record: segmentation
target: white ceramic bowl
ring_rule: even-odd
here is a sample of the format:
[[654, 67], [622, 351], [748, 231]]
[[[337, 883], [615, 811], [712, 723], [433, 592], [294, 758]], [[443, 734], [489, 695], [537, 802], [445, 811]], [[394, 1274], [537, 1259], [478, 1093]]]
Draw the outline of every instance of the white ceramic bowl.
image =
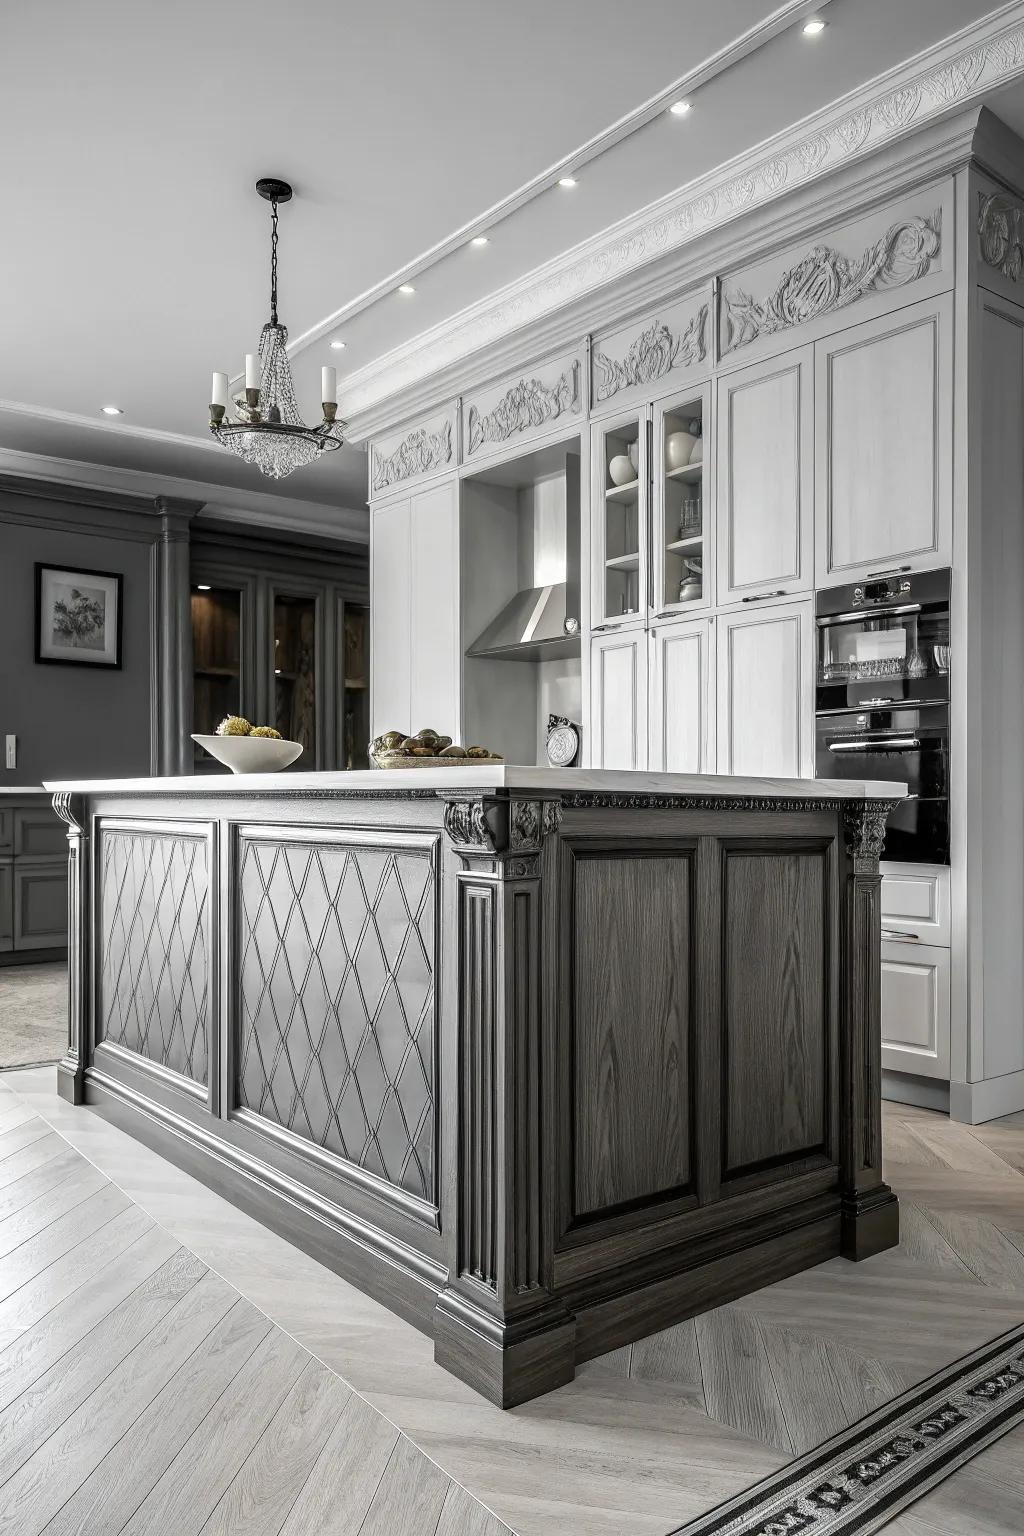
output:
[[613, 457], [610, 461], [608, 468], [609, 475], [614, 485], [619, 486], [628, 484], [635, 479], [637, 473], [629, 457], [624, 454]]
[[193, 734], [192, 739], [235, 774], [268, 773], [283, 770], [300, 756], [303, 749], [301, 744], [293, 741], [263, 737]]

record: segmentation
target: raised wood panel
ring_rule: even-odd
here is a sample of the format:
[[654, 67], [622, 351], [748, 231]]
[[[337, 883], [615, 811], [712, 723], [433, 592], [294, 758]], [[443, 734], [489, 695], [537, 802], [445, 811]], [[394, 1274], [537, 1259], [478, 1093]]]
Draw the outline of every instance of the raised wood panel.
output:
[[644, 769], [647, 765], [648, 636], [646, 631], [636, 630], [597, 638], [593, 641], [591, 675], [592, 705], [592, 766], [621, 769]]
[[911, 933], [915, 938], [932, 945], [949, 946], [951, 931], [950, 904], [950, 871], [948, 867], [930, 867], [922, 865], [887, 863], [883, 866], [881, 901], [883, 937], [887, 930]]
[[916, 568], [947, 564], [951, 557], [952, 441], [952, 298], [945, 297], [845, 331], [840, 337], [817, 343], [815, 360], [817, 509], [819, 518], [818, 585], [904, 564]]
[[887, 1069], [948, 1080], [950, 1069], [950, 951], [945, 949], [897, 940], [882, 943], [881, 986], [882, 1065]]
[[828, 879], [826, 851], [725, 849], [724, 853], [722, 985], [723, 1015], [722, 1166], [723, 1178], [823, 1151], [827, 1137], [828, 1044], [830, 1003], [828, 930], [826, 920]]
[[649, 768], [655, 771], [702, 773], [713, 771], [714, 737], [714, 706], [712, 660], [714, 631], [710, 619], [658, 626], [653, 632]]
[[810, 776], [813, 772], [813, 660], [814, 632], [812, 604], [809, 600], [760, 608], [746, 612], [720, 615], [717, 622], [718, 710], [718, 772], [762, 776]]
[[0, 859], [0, 953], [9, 952], [13, 946], [13, 863], [8, 859]]
[[374, 509], [372, 516], [371, 580], [372, 586], [371, 617], [371, 735], [375, 736], [389, 729], [416, 730], [411, 718], [411, 596], [410, 499], [404, 499]]
[[718, 527], [722, 556], [719, 562], [719, 602], [726, 603], [768, 590], [808, 591], [812, 585], [813, 419], [811, 381], [814, 351], [807, 347], [719, 380], [718, 429]]
[[452, 480], [412, 497], [410, 523], [411, 648], [410, 669], [410, 730], [415, 731], [428, 726], [461, 741], [459, 639], [459, 555], [457, 486]]
[[58, 820], [47, 802], [41, 808], [26, 810], [18, 809], [14, 810], [14, 853], [16, 857], [41, 857], [53, 855], [67, 859], [66, 827]]
[[67, 861], [63, 859], [36, 862], [16, 861], [14, 865], [13, 908], [13, 943], [15, 950], [45, 949], [64, 946], [67, 941]]
[[690, 1181], [694, 1107], [691, 1050], [692, 913], [695, 862], [692, 850], [634, 855], [621, 849], [578, 853], [574, 863], [573, 928], [573, 1216], [577, 1219], [685, 1190]]

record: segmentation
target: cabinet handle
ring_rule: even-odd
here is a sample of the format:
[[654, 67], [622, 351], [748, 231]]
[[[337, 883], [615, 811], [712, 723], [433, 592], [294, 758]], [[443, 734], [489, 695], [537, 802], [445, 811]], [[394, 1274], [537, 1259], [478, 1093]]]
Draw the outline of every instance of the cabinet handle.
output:
[[895, 574], [903, 574], [908, 572], [912, 569], [910, 565], [901, 565], [899, 566], [868, 573], [866, 579], [873, 579]]
[[920, 942], [920, 936], [916, 933], [902, 930], [898, 930], [882, 927], [881, 932], [883, 939], [896, 940], [915, 943]]
[[854, 753], [871, 753], [895, 751], [900, 752], [912, 752], [920, 749], [921, 745], [920, 739], [915, 737], [894, 737], [874, 737], [848, 741], [837, 740], [827, 743], [827, 749], [833, 754]]
[[754, 603], [774, 598], [788, 595], [784, 588], [771, 592], [743, 597], [741, 601], [745, 604]]

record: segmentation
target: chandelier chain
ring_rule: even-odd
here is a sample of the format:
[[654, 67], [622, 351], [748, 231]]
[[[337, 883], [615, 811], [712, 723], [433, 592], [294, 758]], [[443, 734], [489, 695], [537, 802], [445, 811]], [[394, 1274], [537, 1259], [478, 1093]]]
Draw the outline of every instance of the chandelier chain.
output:
[[277, 303], [278, 238], [278, 203], [275, 198], [271, 203], [272, 211], [271, 273], [271, 323], [276, 326], [278, 322]]

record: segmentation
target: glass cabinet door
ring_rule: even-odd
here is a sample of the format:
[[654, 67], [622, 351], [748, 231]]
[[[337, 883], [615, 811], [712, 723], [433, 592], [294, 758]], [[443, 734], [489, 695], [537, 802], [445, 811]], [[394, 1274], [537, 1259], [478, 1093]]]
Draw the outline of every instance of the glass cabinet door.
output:
[[[243, 591], [239, 588], [195, 582], [191, 591], [191, 619], [193, 650], [193, 732], [212, 735], [225, 716], [243, 714], [242, 638]], [[215, 769], [218, 764], [197, 744], [193, 743], [193, 762], [197, 770]]]
[[299, 771], [316, 769], [318, 761], [318, 688], [317, 665], [318, 639], [318, 602], [315, 596], [275, 592], [273, 596], [273, 649], [274, 653], [273, 724], [284, 738], [302, 744], [303, 753], [294, 766]]
[[347, 770], [369, 768], [368, 747], [370, 733], [369, 704], [369, 642], [370, 630], [368, 605], [348, 602], [338, 602], [341, 649], [341, 684], [340, 759], [337, 767]]
[[645, 617], [649, 604], [647, 573], [648, 551], [648, 489], [647, 412], [642, 412], [607, 422], [595, 430], [593, 489], [594, 505], [594, 624], [601, 627]]
[[655, 416], [653, 479], [654, 483], [653, 544], [653, 606], [657, 615], [681, 614], [710, 605], [713, 590], [711, 512], [706, 494], [707, 472], [705, 456], [709, 393], [706, 389], [658, 405]]

